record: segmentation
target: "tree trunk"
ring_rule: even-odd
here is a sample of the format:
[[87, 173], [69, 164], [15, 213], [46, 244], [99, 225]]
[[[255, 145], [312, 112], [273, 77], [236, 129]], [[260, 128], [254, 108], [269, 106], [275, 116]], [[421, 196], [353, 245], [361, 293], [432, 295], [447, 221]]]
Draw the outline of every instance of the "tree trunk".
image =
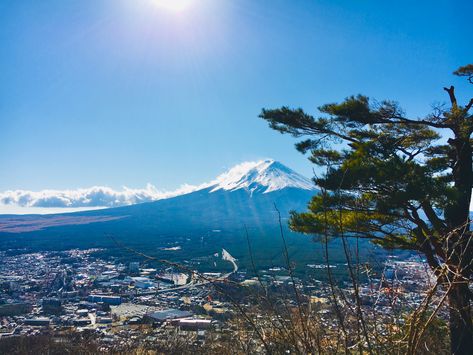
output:
[[473, 353], [473, 327], [470, 304], [470, 294], [467, 282], [461, 282], [453, 285], [448, 296], [450, 311], [450, 318], [449, 322], [450, 328], [451, 354], [460, 355]]
[[[470, 141], [470, 134], [465, 135], [459, 128], [455, 133], [455, 138], [447, 141], [455, 149], [456, 163], [452, 171], [453, 175], [454, 185], [457, 195], [453, 202], [445, 211], [445, 217], [451, 232], [447, 240], [447, 255], [449, 256], [450, 270], [456, 270], [457, 275], [452, 274], [449, 278], [453, 283], [448, 296], [450, 317], [449, 321], [451, 348], [451, 353], [456, 355], [473, 354], [473, 327], [470, 302], [469, 280], [472, 272], [471, 262], [473, 254], [473, 250], [470, 240], [473, 236], [470, 229], [469, 210], [471, 198], [473, 181], [472, 160], [472, 147]], [[458, 119], [458, 124], [463, 123], [463, 117]], [[456, 108], [456, 102], [451, 104]], [[453, 87], [451, 91], [453, 95]]]
[[471, 199], [473, 183], [472, 158], [472, 149], [469, 136], [465, 137], [460, 137], [458, 136], [454, 139], [449, 139], [448, 142], [455, 150], [455, 157], [456, 163], [452, 172], [454, 185], [457, 195], [445, 212], [446, 216], [445, 216], [450, 228], [455, 229], [459, 228], [459, 235], [471, 229], [468, 223], [469, 219], [469, 210]]

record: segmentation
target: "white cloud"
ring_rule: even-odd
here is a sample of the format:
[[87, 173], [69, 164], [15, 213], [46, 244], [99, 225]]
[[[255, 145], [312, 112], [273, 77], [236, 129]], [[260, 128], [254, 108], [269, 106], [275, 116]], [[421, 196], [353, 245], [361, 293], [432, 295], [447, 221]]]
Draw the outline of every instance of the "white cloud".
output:
[[135, 189], [124, 187], [119, 191], [103, 186], [97, 186], [72, 190], [44, 190], [35, 192], [24, 190], [11, 190], [0, 193], [0, 205], [34, 208], [85, 208], [108, 207], [115, 207], [139, 203], [149, 202], [189, 193], [205, 186], [200, 186], [184, 185], [174, 191], [161, 191], [151, 184], [147, 184], [145, 188], [139, 189]]
[[220, 175], [213, 181], [196, 186], [185, 184], [174, 191], [164, 191], [157, 189], [153, 184], [147, 184], [146, 188], [136, 189], [125, 187], [118, 191], [106, 186], [96, 186], [88, 188], [83, 188], [71, 190], [44, 190], [40, 191], [18, 190], [9, 190], [4, 192], [0, 192], [0, 214], [13, 212], [11, 213], [16, 213], [20, 210], [27, 211], [38, 211], [38, 213], [47, 213], [61, 209], [65, 211], [112, 207], [116, 207], [140, 203], [149, 202], [181, 195], [222, 183], [235, 175], [242, 175], [250, 169], [261, 162], [247, 162], [238, 165], [226, 172]]
[[[136, 189], [124, 187], [120, 190], [115, 190], [109, 187], [103, 186], [65, 190], [44, 190], [40, 191], [18, 190], [10, 190], [0, 193], [0, 214], [17, 214], [36, 213], [41, 214], [66, 212], [102, 208], [116, 207], [154, 201], [181, 195], [202, 189], [212, 187], [214, 191], [220, 189], [233, 189], [239, 187], [247, 187], [253, 180], [266, 186], [274, 185], [270, 180], [281, 181], [280, 171], [274, 176], [268, 173], [264, 174], [265, 169], [272, 164], [273, 160], [263, 160], [252, 162], [246, 162], [239, 164], [228, 170], [210, 182], [195, 186], [186, 184], [174, 191], [161, 191], [151, 184], [147, 184], [146, 188]], [[290, 171], [285, 173], [290, 179], [283, 179], [284, 184], [294, 186], [293, 175], [298, 175]], [[301, 177], [296, 179], [300, 184]]]

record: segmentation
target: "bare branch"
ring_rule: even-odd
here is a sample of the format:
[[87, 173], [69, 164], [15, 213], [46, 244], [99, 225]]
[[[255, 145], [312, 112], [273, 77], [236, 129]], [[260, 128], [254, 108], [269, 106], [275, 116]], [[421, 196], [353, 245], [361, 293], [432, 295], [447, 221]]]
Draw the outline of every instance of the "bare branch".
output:
[[443, 88], [448, 94], [453, 108], [456, 108], [457, 106], [457, 100], [454, 91], [454, 86], [450, 86], [449, 88], [445, 87]]

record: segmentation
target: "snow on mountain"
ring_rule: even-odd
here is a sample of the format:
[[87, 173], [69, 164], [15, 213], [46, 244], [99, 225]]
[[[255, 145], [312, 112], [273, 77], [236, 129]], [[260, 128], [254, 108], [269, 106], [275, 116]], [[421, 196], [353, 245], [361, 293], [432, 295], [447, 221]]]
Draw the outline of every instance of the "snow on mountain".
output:
[[168, 191], [160, 190], [149, 183], [145, 188], [137, 189], [123, 188], [123, 190], [115, 190], [109, 187], [97, 186], [82, 189], [68, 190], [48, 190], [36, 191], [20, 190], [0, 192], [0, 214], [23, 214], [73, 212], [85, 209], [116, 207], [167, 199], [198, 191], [210, 189], [211, 192], [220, 191], [233, 191], [243, 189], [249, 192], [267, 193], [283, 189], [287, 187], [305, 190], [315, 190], [314, 185], [310, 180], [274, 160], [264, 160], [253, 162], [245, 162], [235, 166], [212, 181], [199, 185], [183, 185], [175, 191]]
[[234, 167], [217, 177], [218, 178], [209, 184], [212, 188], [211, 193], [220, 190], [233, 191], [241, 189], [247, 189], [250, 193], [257, 192], [267, 193], [290, 187], [306, 190], [314, 190], [315, 186], [310, 180], [278, 162], [273, 160], [265, 160], [256, 162], [245, 162]]
[[[173, 236], [171, 240], [178, 234], [186, 234], [192, 231], [207, 231], [220, 230], [234, 231], [240, 230], [242, 226], [271, 228], [277, 225], [274, 204], [286, 218], [291, 210], [303, 211], [314, 194], [315, 187], [311, 181], [278, 162], [270, 160], [256, 162], [249, 162], [237, 165], [210, 182], [199, 186], [193, 186], [180, 193], [157, 199], [148, 203], [140, 203], [114, 208], [83, 212], [68, 215], [58, 214], [47, 217], [27, 216], [23, 218], [7, 216], [0, 220], [0, 232], [17, 233], [37, 231], [52, 227], [71, 228], [71, 245], [75, 245], [81, 225], [101, 222], [96, 227], [87, 229], [87, 235], [91, 236], [93, 232], [99, 240], [107, 233], [133, 239], [138, 234], [153, 236], [157, 234]], [[65, 232], [60, 229], [62, 236]], [[231, 258], [224, 253], [226, 258]]]

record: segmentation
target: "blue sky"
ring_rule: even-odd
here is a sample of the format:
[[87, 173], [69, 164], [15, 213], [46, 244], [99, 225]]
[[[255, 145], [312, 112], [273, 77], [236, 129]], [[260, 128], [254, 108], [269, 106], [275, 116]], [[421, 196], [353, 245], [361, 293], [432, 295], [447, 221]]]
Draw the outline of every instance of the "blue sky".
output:
[[388, 98], [398, 100], [412, 117], [427, 113], [432, 103], [448, 101], [441, 87], [455, 83], [460, 98], [465, 100], [471, 91], [466, 82], [450, 75], [458, 66], [473, 62], [471, 14], [473, 7], [472, 1], [414, 1], [220, 0], [193, 0], [185, 10], [179, 12], [160, 7], [155, 0], [1, 0], [0, 9], [0, 191], [11, 189], [70, 189], [100, 185], [118, 188], [125, 186], [139, 188], [151, 183], [161, 189], [171, 190], [184, 183], [197, 184], [210, 180], [227, 168], [243, 161], [271, 158], [281, 161], [297, 171], [310, 176], [312, 167], [293, 147], [294, 140], [270, 130], [258, 116], [261, 109], [289, 105], [315, 113], [317, 106], [359, 93], [380, 99]]

